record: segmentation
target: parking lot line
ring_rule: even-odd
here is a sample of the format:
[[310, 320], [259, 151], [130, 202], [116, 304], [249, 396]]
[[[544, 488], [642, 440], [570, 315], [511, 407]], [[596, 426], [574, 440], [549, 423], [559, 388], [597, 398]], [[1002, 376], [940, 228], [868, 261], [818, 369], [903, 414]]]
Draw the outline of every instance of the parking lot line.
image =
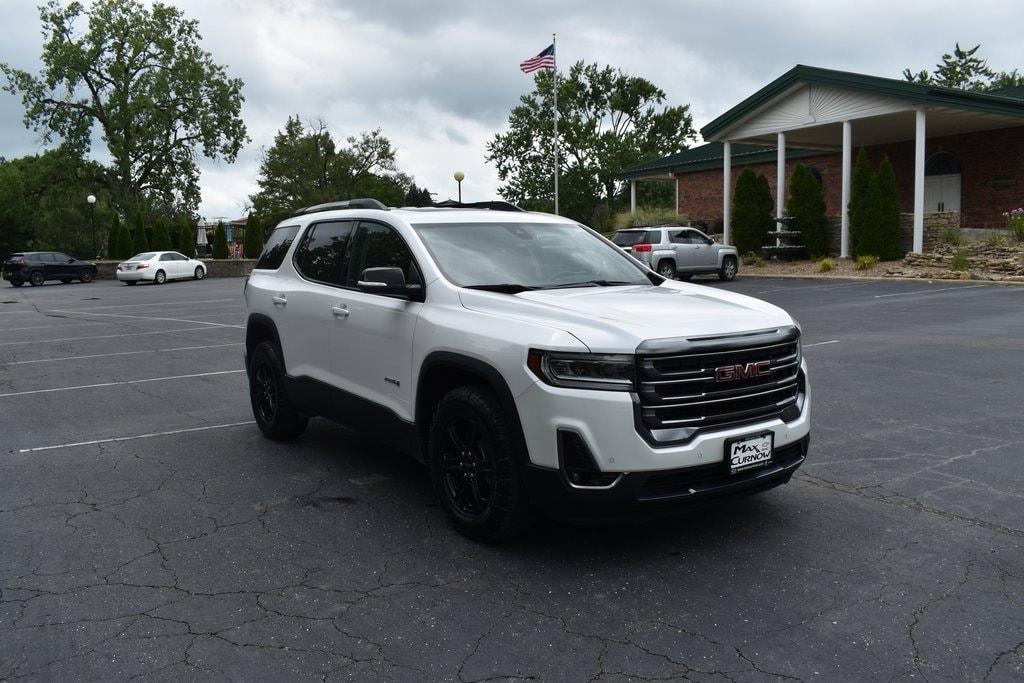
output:
[[164, 436], [169, 436], [188, 433], [250, 425], [256, 424], [254, 421], [241, 422], [207, 426], [128, 436], [54, 445], [19, 449], [17, 453], [26, 453], [61, 449], [102, 444], [107, 443], [120, 442]]
[[95, 354], [43, 359], [10, 362], [5, 365], [11, 366], [16, 365], [44, 363], [72, 360], [92, 359], [119, 356], [187, 351], [219, 348], [244, 345], [242, 341], [237, 343], [231, 343], [170, 348], [163, 349], [143, 350], [139, 350], [123, 352], [115, 352], [103, 354]]
[[215, 327], [244, 327], [244, 325], [237, 325], [209, 322], [193, 319], [185, 319], [161, 317], [135, 315], [88, 312], [84, 312], [69, 310], [55, 310], [50, 313], [96, 316], [119, 318], [126, 318], [138, 320], [168, 322], [177, 322], [207, 325]]
[[103, 383], [27, 391], [0, 394], [0, 398], [11, 397], [87, 389], [147, 383], [221, 375], [243, 373], [244, 369], [221, 371], [174, 376], [115, 382]]
[[989, 285], [960, 285], [956, 286], [936, 289], [919, 290], [915, 290], [911, 292], [899, 292], [873, 296], [877, 299], [881, 298], [902, 297], [918, 295], [929, 295], [941, 293], [949, 291], [958, 291], [991, 286]]
[[[125, 337], [155, 335], [164, 335], [195, 331], [216, 329], [208, 326], [168, 330], [160, 330], [144, 332], [122, 334], [104, 335], [99, 335], [84, 337], [70, 337], [51, 339], [40, 339], [23, 341], [5, 342], [0, 342], [0, 346], [10, 346], [30, 344], [36, 345], [46, 343], [72, 342], [77, 341], [120, 338]], [[245, 325], [225, 325], [221, 327], [229, 327], [233, 328], [244, 329]]]

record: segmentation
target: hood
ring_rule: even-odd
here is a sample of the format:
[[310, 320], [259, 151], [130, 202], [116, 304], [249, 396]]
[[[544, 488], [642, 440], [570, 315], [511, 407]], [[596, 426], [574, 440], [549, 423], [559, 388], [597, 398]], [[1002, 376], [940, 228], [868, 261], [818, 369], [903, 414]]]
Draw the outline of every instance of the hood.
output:
[[659, 286], [599, 287], [529, 291], [514, 295], [468, 290], [461, 290], [461, 301], [466, 308], [514, 319], [526, 324], [537, 324], [562, 330], [576, 337], [593, 352], [632, 352], [641, 342], [654, 339], [684, 338], [745, 332], [795, 324], [792, 318], [780, 308], [755, 298], [692, 284], [667, 282]]

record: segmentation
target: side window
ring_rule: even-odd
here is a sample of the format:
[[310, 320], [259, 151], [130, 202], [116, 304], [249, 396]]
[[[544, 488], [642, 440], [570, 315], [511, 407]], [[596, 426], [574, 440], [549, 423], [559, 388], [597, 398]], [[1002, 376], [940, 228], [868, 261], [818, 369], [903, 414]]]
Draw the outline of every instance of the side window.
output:
[[270, 236], [259, 259], [254, 267], [255, 269], [274, 270], [278, 269], [283, 262], [286, 254], [292, 243], [298, 231], [298, 226], [283, 226], [275, 229]]
[[407, 282], [419, 282], [420, 276], [409, 249], [401, 237], [391, 227], [377, 223], [362, 222], [359, 226], [354, 239], [351, 261], [347, 282], [348, 286], [355, 287], [363, 271], [368, 268], [381, 267], [397, 267], [402, 269]]
[[690, 244], [691, 242], [687, 231], [675, 231], [670, 234], [670, 241], [675, 244]]
[[296, 251], [294, 262], [297, 270], [305, 277], [315, 281], [336, 285], [344, 284], [348, 261], [349, 244], [355, 221], [334, 221], [315, 224], [307, 232], [302, 243]]

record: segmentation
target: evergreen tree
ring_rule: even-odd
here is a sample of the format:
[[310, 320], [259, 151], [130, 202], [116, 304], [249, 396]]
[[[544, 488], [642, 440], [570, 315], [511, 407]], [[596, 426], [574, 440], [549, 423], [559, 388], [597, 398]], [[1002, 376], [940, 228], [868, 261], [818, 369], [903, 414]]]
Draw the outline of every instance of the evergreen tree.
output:
[[212, 255], [214, 259], [226, 259], [230, 256], [225, 227], [222, 221], [218, 221], [215, 229], [212, 247]]
[[152, 248], [156, 251], [168, 251], [172, 249], [172, 244], [166, 221], [162, 216], [156, 220], [154, 227]]
[[802, 164], [797, 164], [790, 181], [787, 205], [787, 215], [792, 217], [791, 229], [801, 232], [799, 242], [803, 244], [812, 258], [820, 258], [827, 254], [827, 223], [826, 206], [819, 180]]
[[872, 192], [872, 185], [875, 174], [872, 169], [868, 155], [865, 149], [861, 148], [856, 159], [851, 180], [851, 197], [849, 205], [849, 216], [850, 236], [853, 256], [871, 255], [867, 248], [871, 241], [870, 233], [873, 225]]
[[136, 213], [135, 218], [134, 228], [132, 232], [132, 236], [133, 254], [145, 252], [149, 250], [149, 242], [145, 227], [145, 215], [141, 206]]
[[254, 214], [250, 214], [247, 221], [243, 246], [243, 252], [246, 259], [257, 259], [261, 254], [263, 247], [263, 227], [259, 217]]
[[118, 260], [126, 260], [138, 253], [135, 249], [131, 232], [126, 224], [121, 223], [118, 232], [117, 238]]
[[118, 240], [121, 229], [121, 223], [118, 214], [114, 213], [107, 235], [106, 242], [107, 247], [105, 252], [108, 260], [118, 260], [123, 258], [118, 247]]
[[178, 221], [179, 225], [178, 234], [178, 251], [190, 258], [195, 258], [196, 254], [196, 250], [195, 239], [186, 216], [182, 215]]
[[767, 181], [764, 176], [758, 177], [750, 168], [745, 168], [738, 177], [733, 195], [732, 212], [732, 241], [740, 254], [759, 251], [766, 242], [771, 223], [770, 209], [766, 210], [763, 196], [764, 188], [767, 188]]
[[895, 171], [889, 159], [886, 155], [879, 167], [874, 185], [875, 195], [872, 200], [876, 206], [876, 228], [873, 232], [876, 241], [873, 247], [873, 253], [877, 254], [881, 260], [896, 260], [903, 256], [901, 241], [901, 211], [899, 201], [899, 191]]

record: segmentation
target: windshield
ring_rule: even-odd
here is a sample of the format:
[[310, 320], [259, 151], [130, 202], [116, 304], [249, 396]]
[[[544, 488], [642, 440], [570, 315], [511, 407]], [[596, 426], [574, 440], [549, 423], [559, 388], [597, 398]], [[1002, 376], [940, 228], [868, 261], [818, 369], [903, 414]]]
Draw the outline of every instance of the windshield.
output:
[[509, 222], [499, 223], [419, 224], [414, 227], [447, 279], [460, 286], [511, 292], [534, 289], [580, 286], [594, 286], [652, 284], [643, 267], [599, 235], [577, 224]]

